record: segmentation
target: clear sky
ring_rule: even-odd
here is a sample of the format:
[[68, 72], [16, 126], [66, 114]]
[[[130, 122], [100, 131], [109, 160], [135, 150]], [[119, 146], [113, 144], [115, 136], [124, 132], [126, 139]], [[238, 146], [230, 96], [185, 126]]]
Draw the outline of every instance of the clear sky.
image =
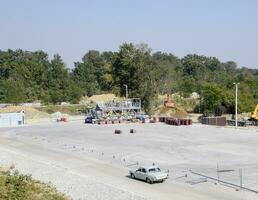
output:
[[217, 56], [222, 62], [232, 60], [237, 62], [239, 67], [244, 66], [258, 69], [258, 0], [0, 0], [0, 50], [8, 49], [41, 50], [48, 52], [52, 56], [55, 52], [61, 55], [68, 67], [73, 67], [73, 61], [80, 61], [83, 55], [90, 49], [105, 51], [109, 50], [117, 51], [122, 42], [147, 43], [153, 51], [163, 51], [172, 53], [179, 57], [195, 53], [210, 56]]

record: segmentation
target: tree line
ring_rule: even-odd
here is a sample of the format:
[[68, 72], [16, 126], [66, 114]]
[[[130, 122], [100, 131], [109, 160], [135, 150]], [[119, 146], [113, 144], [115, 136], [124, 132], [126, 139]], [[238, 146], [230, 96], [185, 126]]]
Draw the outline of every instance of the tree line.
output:
[[152, 52], [150, 48], [145, 44], [135, 45], [131, 43], [123, 43], [117, 52], [108, 51], [100, 52], [96, 50], [90, 50], [83, 56], [81, 61], [77, 62], [70, 69], [65, 65], [61, 57], [57, 54], [50, 60], [48, 54], [42, 51], [31, 52], [22, 50], [14, 50], [0, 51], [0, 102], [5, 103], [13, 103], [32, 102], [39, 100], [46, 104], [57, 104], [64, 101], [74, 103], [78, 103], [82, 96], [89, 96], [96, 94], [111, 92], [119, 96], [125, 96], [125, 90], [124, 83], [128, 86], [130, 97], [138, 97], [142, 99], [143, 108], [148, 112], [152, 109], [153, 105], [158, 94], [177, 93], [185, 97], [189, 97], [191, 93], [196, 92], [200, 95], [200, 108], [202, 113], [211, 114], [234, 113], [234, 82], [239, 82], [239, 112], [250, 112], [258, 102], [258, 70], [244, 67], [238, 68], [236, 63], [232, 61], [223, 63], [215, 57], [209, 57], [195, 54], [187, 55], [181, 59], [170, 53], [160, 52]]

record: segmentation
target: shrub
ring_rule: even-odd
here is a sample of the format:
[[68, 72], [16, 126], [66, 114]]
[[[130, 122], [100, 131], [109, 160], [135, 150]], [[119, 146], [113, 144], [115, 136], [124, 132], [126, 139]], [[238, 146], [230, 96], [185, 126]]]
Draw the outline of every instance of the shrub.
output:
[[64, 195], [60, 193], [54, 188], [49, 185], [40, 182], [32, 179], [32, 177], [28, 175], [24, 175], [20, 174], [17, 170], [13, 170], [11, 169], [7, 171], [0, 170], [0, 200], [47, 200], [45, 199], [52, 200], [68, 200], [68, 198], [64, 196]]

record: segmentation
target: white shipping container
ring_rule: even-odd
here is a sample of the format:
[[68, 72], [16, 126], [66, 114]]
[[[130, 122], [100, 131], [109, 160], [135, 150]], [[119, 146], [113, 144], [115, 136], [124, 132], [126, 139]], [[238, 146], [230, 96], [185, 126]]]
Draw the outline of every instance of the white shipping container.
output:
[[24, 125], [24, 113], [0, 113], [0, 127], [6, 127], [19, 126]]

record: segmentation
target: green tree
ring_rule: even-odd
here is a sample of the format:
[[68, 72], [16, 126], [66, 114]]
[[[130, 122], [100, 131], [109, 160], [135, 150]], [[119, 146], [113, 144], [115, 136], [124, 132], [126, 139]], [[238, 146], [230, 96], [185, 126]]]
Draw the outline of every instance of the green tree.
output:
[[188, 76], [191, 75], [194, 79], [199, 80], [207, 80], [209, 76], [208, 76], [211, 72], [221, 70], [223, 69], [223, 65], [221, 64], [217, 58], [213, 57], [209, 57], [201, 56], [195, 54], [193, 55], [189, 55], [185, 56], [182, 60], [183, 70], [183, 74], [184, 76]]
[[77, 62], [76, 64], [75, 62], [75, 67], [73, 71], [73, 78], [75, 82], [79, 85], [84, 92], [84, 94], [88, 96], [92, 96], [94, 94], [98, 93], [99, 89], [99, 85], [97, 81], [97, 78], [95, 74], [95, 67], [90, 63], [81, 63]]
[[67, 91], [68, 95], [67, 93], [68, 99], [66, 99], [70, 102], [76, 104], [74, 103], [79, 103], [80, 100], [83, 95], [83, 90], [79, 85], [74, 82], [75, 81], [70, 80], [69, 83], [69, 87], [68, 85]]
[[154, 52], [156, 53], [152, 54], [152, 59], [156, 68], [155, 70], [157, 79], [158, 80], [157, 89], [160, 94], [164, 94], [169, 93], [169, 94], [178, 90], [180, 79], [181, 81], [182, 71], [182, 66], [181, 62], [177, 57], [172, 54], [170, 54], [159, 52]]
[[68, 91], [69, 81], [68, 77], [69, 77], [67, 68], [66, 68], [64, 63], [61, 58], [57, 53], [52, 60], [51, 60], [49, 72], [49, 87], [50, 91], [49, 91], [51, 102], [55, 103], [59, 103], [63, 101], [67, 101], [68, 100], [68, 96], [67, 91]]
[[157, 94], [156, 87], [157, 89], [157, 81], [155, 75], [155, 66], [152, 60], [149, 48], [144, 45], [141, 45], [137, 47], [130, 43], [126, 43], [121, 46], [113, 65], [113, 75], [115, 84], [120, 90], [121, 95], [125, 96], [124, 84], [128, 85], [128, 89], [129, 91], [130, 97], [136, 97], [141, 98], [143, 107], [147, 112], [151, 110], [151, 105], [154, 99]]
[[201, 85], [201, 106], [204, 114], [205, 113], [207, 115], [211, 114], [215, 114], [216, 115], [221, 114], [221, 108], [220, 110], [223, 100], [223, 94], [222, 90], [218, 85], [214, 84], [204, 83], [205, 84]]
[[11, 103], [16, 104], [24, 102], [26, 97], [25, 96], [25, 90], [23, 85], [14, 80], [10, 78], [11, 79], [2, 80], [0, 83], [0, 101], [3, 103]]
[[197, 87], [195, 79], [191, 76], [185, 76], [187, 77], [183, 77], [179, 82], [179, 87], [178, 89], [180, 94], [185, 97], [189, 97], [190, 94], [196, 91], [197, 91]]

